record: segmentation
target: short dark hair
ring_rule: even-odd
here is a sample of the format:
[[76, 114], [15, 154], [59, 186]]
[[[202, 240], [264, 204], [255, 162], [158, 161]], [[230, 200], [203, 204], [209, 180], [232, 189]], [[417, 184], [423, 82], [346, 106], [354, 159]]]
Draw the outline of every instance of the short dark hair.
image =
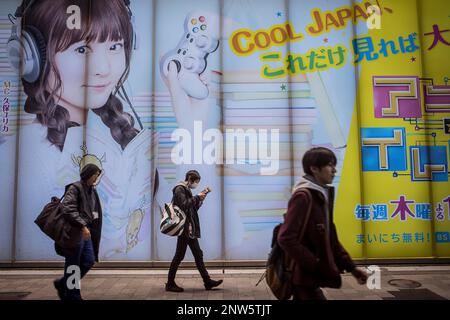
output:
[[303, 156], [302, 161], [303, 169], [306, 174], [313, 175], [311, 170], [311, 166], [318, 167], [319, 169], [326, 166], [331, 163], [331, 164], [336, 165], [337, 163], [337, 159], [335, 155], [331, 150], [324, 147], [313, 147], [307, 151]]
[[194, 170], [189, 170], [186, 174], [185, 181], [195, 182], [196, 181], [201, 179], [201, 177], [198, 171]]
[[83, 168], [80, 174], [80, 176], [81, 180], [86, 181], [94, 175], [100, 172], [100, 175], [102, 170], [98, 168], [95, 164], [90, 163], [83, 167]]

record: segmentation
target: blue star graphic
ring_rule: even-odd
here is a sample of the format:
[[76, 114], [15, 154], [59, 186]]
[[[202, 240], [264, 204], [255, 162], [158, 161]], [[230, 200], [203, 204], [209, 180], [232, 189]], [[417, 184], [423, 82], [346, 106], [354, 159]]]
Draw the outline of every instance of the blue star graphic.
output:
[[278, 17], [281, 17], [282, 16], [282, 12], [280, 11], [278, 11], [277, 14]]

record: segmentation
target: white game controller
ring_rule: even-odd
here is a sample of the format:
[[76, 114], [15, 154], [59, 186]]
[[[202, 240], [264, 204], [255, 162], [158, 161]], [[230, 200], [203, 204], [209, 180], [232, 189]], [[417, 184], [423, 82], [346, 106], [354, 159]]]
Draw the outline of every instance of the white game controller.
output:
[[181, 86], [189, 96], [198, 99], [204, 99], [208, 97], [209, 91], [206, 85], [200, 80], [199, 75], [205, 71], [207, 64], [207, 58], [209, 54], [217, 50], [220, 41], [214, 37], [213, 25], [208, 25], [207, 15], [199, 13], [192, 13], [187, 15], [184, 23], [185, 31], [176, 48], [164, 55], [161, 61], [160, 66], [161, 75], [167, 79], [169, 68], [169, 64], [173, 61], [176, 65]]

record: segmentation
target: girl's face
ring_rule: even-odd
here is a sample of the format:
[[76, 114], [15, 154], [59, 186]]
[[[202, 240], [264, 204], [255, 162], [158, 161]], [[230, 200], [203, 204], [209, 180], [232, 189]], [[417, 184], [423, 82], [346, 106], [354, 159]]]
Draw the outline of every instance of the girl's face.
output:
[[[55, 63], [59, 73], [61, 81], [61, 88], [58, 94], [60, 105], [69, 109], [86, 107], [93, 109], [100, 108], [105, 104], [124, 72], [126, 67], [126, 61], [123, 40], [119, 41], [93, 42], [90, 43], [78, 42], [73, 44], [63, 51], [56, 53], [55, 58]], [[50, 83], [54, 83], [55, 75], [50, 73]]]

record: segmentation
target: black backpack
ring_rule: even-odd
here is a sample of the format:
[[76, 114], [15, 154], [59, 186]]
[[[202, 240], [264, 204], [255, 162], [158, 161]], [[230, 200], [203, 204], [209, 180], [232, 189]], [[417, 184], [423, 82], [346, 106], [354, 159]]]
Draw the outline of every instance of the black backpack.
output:
[[[65, 188], [64, 196], [60, 198], [54, 196], [49, 203], [46, 204], [43, 209], [34, 222], [37, 224], [40, 229], [58, 245], [63, 248], [72, 248], [78, 245], [81, 233], [81, 229], [69, 223], [64, 217], [64, 207], [61, 201], [64, 197], [67, 191], [72, 184], [68, 184]], [[78, 184], [74, 184], [79, 189]]]
[[[271, 249], [266, 264], [266, 270], [256, 285], [258, 285], [263, 278], [265, 278], [267, 284], [271, 291], [278, 300], [287, 300], [291, 298], [292, 294], [292, 274], [294, 270], [295, 261], [288, 256], [280, 246], [277, 240], [280, 228], [284, 222], [275, 226], [273, 230], [271, 245]], [[302, 239], [310, 216], [312, 205], [312, 197], [308, 189], [301, 189], [307, 193], [310, 200], [306, 218], [299, 235], [299, 239]]]

